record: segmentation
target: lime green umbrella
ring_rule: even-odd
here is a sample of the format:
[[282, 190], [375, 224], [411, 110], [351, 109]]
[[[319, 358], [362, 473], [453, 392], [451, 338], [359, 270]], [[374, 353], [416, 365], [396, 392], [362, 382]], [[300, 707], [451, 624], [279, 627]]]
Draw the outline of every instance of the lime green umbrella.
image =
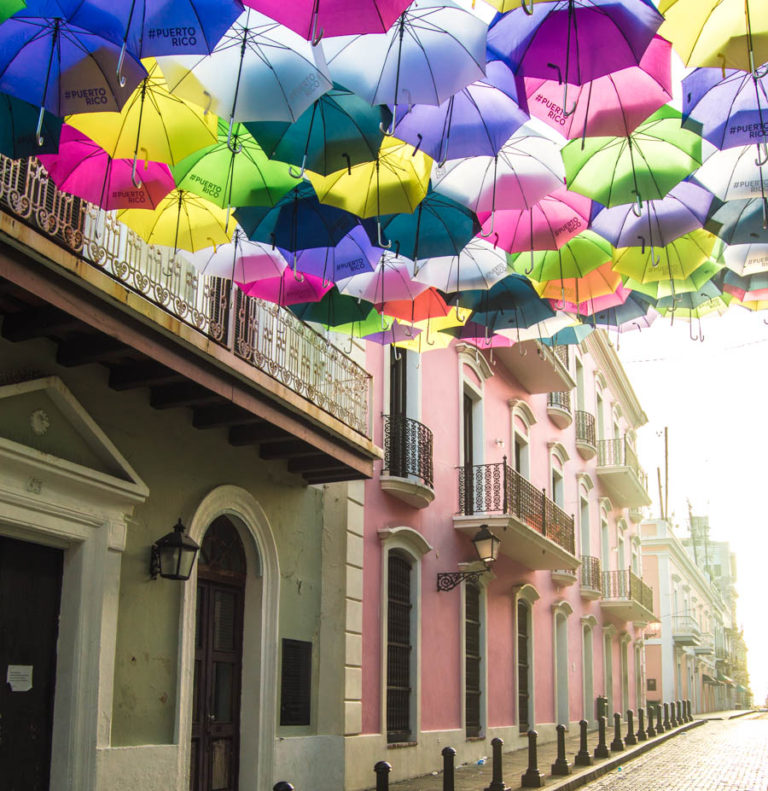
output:
[[701, 137], [695, 132], [681, 127], [681, 113], [666, 104], [641, 124], [629, 136], [615, 137], [598, 137], [572, 140], [561, 151], [566, 171], [566, 182], [569, 189], [591, 198], [607, 206], [637, 203], [636, 212], [640, 217], [644, 201], [663, 198], [673, 187], [702, 164]]
[[733, 298], [728, 294], [722, 293], [710, 280], [698, 291], [666, 297], [657, 302], [656, 309], [663, 316], [670, 316], [672, 320], [681, 319], [692, 322], [698, 320], [698, 336], [693, 336], [693, 326], [691, 326], [691, 339], [696, 340], [705, 340], [701, 325], [701, 318], [714, 313], [721, 315], [726, 312]]
[[533, 251], [507, 255], [510, 268], [516, 273], [524, 275], [537, 282], [580, 278], [612, 259], [613, 248], [607, 240], [590, 230], [586, 230], [571, 239], [558, 250]]
[[270, 160], [243, 124], [235, 123], [230, 134], [228, 122], [219, 119], [217, 141], [190, 154], [171, 168], [177, 187], [194, 193], [224, 208], [247, 206], [274, 206], [278, 200], [297, 184], [299, 180], [290, 174], [288, 163]]
[[698, 291], [722, 269], [725, 264], [721, 261], [710, 259], [698, 267], [686, 278], [681, 279], [663, 280], [643, 283], [631, 278], [624, 278], [624, 286], [630, 290], [644, 294], [654, 299], [658, 299], [674, 295]]
[[615, 252], [613, 269], [623, 275], [641, 283], [647, 283], [668, 280], [684, 280], [707, 261], [720, 259], [723, 249], [723, 243], [714, 234], [698, 229], [676, 239], [664, 247], [634, 247], [618, 248]]
[[1, 23], [9, 18], [18, 11], [27, 6], [23, 0], [0, 0], [0, 23]]
[[[362, 338], [367, 335], [383, 331], [390, 328], [394, 320], [393, 318], [382, 316], [375, 308], [371, 308], [369, 314], [361, 320], [333, 326], [333, 331], [342, 334], [348, 335], [354, 338]], [[331, 325], [325, 325], [329, 330]]]

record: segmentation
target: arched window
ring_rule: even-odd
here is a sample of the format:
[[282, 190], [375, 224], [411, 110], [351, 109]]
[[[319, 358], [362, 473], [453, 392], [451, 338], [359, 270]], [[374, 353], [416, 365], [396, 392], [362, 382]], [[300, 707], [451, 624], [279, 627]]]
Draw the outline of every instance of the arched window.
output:
[[511, 422], [511, 456], [510, 461], [512, 468], [526, 478], [530, 478], [531, 463], [530, 454], [530, 429], [536, 422], [535, 416], [529, 405], [525, 401], [514, 399], [509, 402], [511, 410], [510, 414]]
[[532, 609], [533, 605], [540, 597], [535, 588], [528, 583], [514, 588], [514, 599], [515, 627], [517, 654], [516, 672], [517, 692], [517, 709], [519, 729], [521, 733], [525, 733], [535, 725], [534, 684], [534, 673], [533, 616]]
[[475, 581], [468, 581], [465, 585], [464, 593], [465, 603], [465, 708], [466, 736], [471, 737], [479, 736], [482, 729], [482, 643], [482, 593], [480, 585]]
[[566, 450], [562, 444], [558, 442], [549, 443], [550, 459], [550, 494], [551, 498], [561, 509], [565, 509], [565, 465], [569, 458]]
[[568, 650], [567, 618], [574, 611], [568, 601], [561, 601], [552, 606], [554, 622], [553, 642], [554, 664], [555, 710], [556, 724], [568, 725], [570, 721], [568, 677], [568, 667], [569, 663]]

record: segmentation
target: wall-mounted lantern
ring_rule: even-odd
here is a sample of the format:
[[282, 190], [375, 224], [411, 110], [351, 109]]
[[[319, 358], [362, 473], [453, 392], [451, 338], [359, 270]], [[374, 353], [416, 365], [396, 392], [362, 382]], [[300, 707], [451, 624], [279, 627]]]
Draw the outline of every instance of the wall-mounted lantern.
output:
[[479, 559], [484, 565], [483, 569], [467, 571], [446, 572], [437, 574], [437, 591], [450, 591], [461, 583], [468, 580], [475, 581], [484, 573], [490, 571], [490, 564], [497, 559], [499, 549], [501, 542], [490, 530], [487, 524], [480, 526], [472, 541], [474, 548]]
[[159, 576], [168, 579], [185, 581], [189, 579], [195, 560], [200, 548], [198, 544], [192, 538], [185, 534], [185, 527], [179, 518], [172, 532], [168, 533], [153, 544], [151, 550], [150, 575], [153, 580]]

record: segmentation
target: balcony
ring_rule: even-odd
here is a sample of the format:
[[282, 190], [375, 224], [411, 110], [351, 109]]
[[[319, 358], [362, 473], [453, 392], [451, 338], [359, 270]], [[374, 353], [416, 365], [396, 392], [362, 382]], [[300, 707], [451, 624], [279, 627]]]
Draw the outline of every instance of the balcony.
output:
[[712, 633], [706, 632], [702, 632], [700, 635], [700, 644], [694, 646], [694, 653], [698, 655], [714, 655], [715, 653], [714, 637]]
[[653, 610], [653, 593], [651, 588], [646, 584], [631, 570], [602, 571], [602, 593], [603, 597], [600, 603], [602, 610], [624, 622], [648, 623], [656, 620]]
[[647, 489], [647, 476], [640, 467], [634, 450], [625, 438], [598, 440], [598, 458], [597, 475], [607, 490], [609, 497], [616, 506], [634, 508], [650, 505], [651, 501]]
[[[494, 357], [503, 364], [528, 393], [533, 394], [566, 391], [572, 390], [576, 385], [568, 370], [568, 354], [567, 347], [558, 346], [550, 347], [535, 340], [517, 342], [512, 347], [499, 347], [493, 350]], [[565, 348], [565, 352], [557, 351]]]
[[576, 435], [576, 449], [580, 456], [585, 460], [591, 460], [597, 452], [595, 418], [593, 414], [580, 410], [575, 411]]
[[380, 485], [383, 490], [414, 508], [425, 508], [434, 500], [433, 465], [433, 435], [429, 428], [416, 420], [400, 415], [386, 415], [384, 419], [384, 448], [385, 452], [384, 465], [380, 478]]
[[671, 622], [673, 640], [675, 644], [683, 646], [696, 646], [700, 645], [701, 635], [698, 624], [692, 616], [688, 615], [677, 615], [672, 617]]
[[554, 584], [561, 587], [566, 587], [572, 585], [577, 581], [578, 575], [577, 570], [571, 569], [559, 569], [551, 571], [551, 578]]
[[501, 551], [530, 569], [576, 570], [580, 563], [575, 555], [573, 518], [569, 516], [542, 492], [508, 465], [505, 458], [502, 463], [458, 467], [459, 511], [454, 517], [454, 529], [473, 535], [481, 524], [488, 524], [501, 541]]
[[0, 155], [0, 230], [9, 241], [0, 245], [0, 313], [4, 338], [16, 342], [46, 337], [58, 345], [57, 361], [65, 366], [99, 363], [108, 370], [109, 385], [116, 390], [147, 388], [153, 408], [188, 408], [195, 428], [226, 430], [231, 445], [258, 445], [262, 459], [283, 461], [310, 484], [369, 477], [379, 452], [371, 440], [370, 412], [371, 376], [325, 337], [277, 305], [244, 296], [229, 280], [201, 275], [170, 248], [150, 246], [110, 214], [58, 190], [35, 160], [12, 161]]
[[602, 595], [602, 578], [599, 558], [583, 555], [581, 556], [580, 579], [580, 594], [582, 598], [589, 600], [594, 600], [599, 599]]
[[548, 394], [547, 399], [547, 412], [550, 419], [558, 428], [563, 429], [571, 425], [573, 419], [571, 407], [570, 392], [555, 391]]

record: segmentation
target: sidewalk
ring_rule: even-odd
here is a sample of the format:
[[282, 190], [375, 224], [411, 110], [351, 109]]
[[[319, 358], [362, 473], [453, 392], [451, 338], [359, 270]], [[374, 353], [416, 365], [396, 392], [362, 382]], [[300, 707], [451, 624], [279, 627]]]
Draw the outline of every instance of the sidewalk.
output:
[[761, 713], [756, 709], [738, 709], [736, 710], [728, 710], [704, 713], [700, 714], [693, 714], [694, 720], [727, 720], [734, 719], [752, 714]]
[[[557, 752], [556, 741], [538, 745], [538, 764], [543, 786], [552, 791], [571, 791], [620, 766], [627, 761], [666, 741], [676, 735], [705, 724], [707, 719], [696, 720], [620, 752], [611, 753], [611, 758], [596, 760], [592, 767], [573, 767], [573, 759], [579, 748], [579, 734], [566, 736], [566, 755], [573, 773], [567, 776], [551, 776], [550, 769], [556, 758]], [[470, 765], [456, 766], [454, 791], [482, 791], [489, 786], [492, 778], [491, 756], [484, 766]], [[527, 769], [528, 759], [527, 748], [505, 753], [503, 757], [503, 780], [511, 790], [520, 788], [521, 777]], [[443, 791], [442, 771], [433, 774], [392, 783], [388, 786], [393, 791]], [[588, 736], [588, 749], [592, 756], [598, 739], [597, 730]], [[606, 740], [609, 746], [613, 738], [613, 728], [607, 731]], [[622, 738], [626, 733], [626, 725], [623, 724]], [[396, 752], [390, 758], [396, 761]]]

